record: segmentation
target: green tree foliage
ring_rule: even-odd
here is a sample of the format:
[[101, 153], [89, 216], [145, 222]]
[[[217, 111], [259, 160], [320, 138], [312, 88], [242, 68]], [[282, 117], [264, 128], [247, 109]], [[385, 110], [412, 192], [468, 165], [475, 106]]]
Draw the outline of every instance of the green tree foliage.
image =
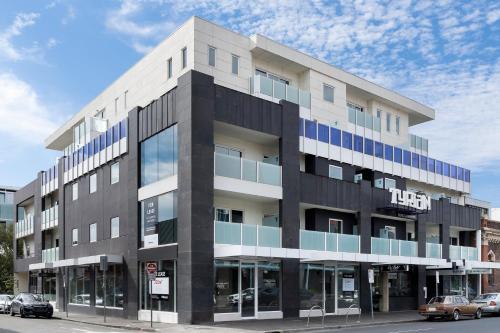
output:
[[14, 249], [13, 247], [14, 229], [12, 224], [4, 228], [0, 226], [0, 294], [4, 293], [11, 294], [13, 293], [14, 281], [13, 273], [14, 257]]

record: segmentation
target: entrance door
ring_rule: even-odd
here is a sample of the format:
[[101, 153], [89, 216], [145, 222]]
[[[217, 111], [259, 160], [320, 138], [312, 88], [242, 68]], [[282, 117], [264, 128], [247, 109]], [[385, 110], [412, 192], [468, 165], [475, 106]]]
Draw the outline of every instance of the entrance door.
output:
[[241, 281], [240, 297], [241, 315], [243, 317], [255, 317], [255, 296], [256, 292], [255, 287], [255, 263], [241, 263], [240, 277]]
[[324, 271], [324, 290], [325, 300], [324, 298], [325, 306], [325, 313], [332, 314], [336, 312], [336, 282], [335, 267], [325, 266]]

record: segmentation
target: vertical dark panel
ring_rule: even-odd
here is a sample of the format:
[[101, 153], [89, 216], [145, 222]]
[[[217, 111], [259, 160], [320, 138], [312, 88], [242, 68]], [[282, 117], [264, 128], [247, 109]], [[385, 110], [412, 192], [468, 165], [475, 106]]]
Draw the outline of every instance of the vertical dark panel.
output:
[[152, 134], [152, 106], [153, 105], [149, 104], [146, 109], [147, 115], [147, 137], [150, 137]]
[[178, 117], [178, 129], [179, 157], [178, 166], [179, 174], [178, 197], [178, 292], [179, 296], [177, 302], [178, 318], [180, 323], [197, 323], [213, 321], [213, 285], [214, 281], [213, 262], [213, 242], [214, 228], [212, 215], [213, 205], [213, 181], [214, 177], [213, 164], [213, 124], [215, 104], [215, 88], [213, 82], [213, 77], [194, 71], [190, 71], [180, 77], [178, 81], [176, 108]]
[[157, 126], [157, 100], [155, 100], [150, 104], [151, 106], [151, 135], [153, 135], [157, 133], [159, 129]]

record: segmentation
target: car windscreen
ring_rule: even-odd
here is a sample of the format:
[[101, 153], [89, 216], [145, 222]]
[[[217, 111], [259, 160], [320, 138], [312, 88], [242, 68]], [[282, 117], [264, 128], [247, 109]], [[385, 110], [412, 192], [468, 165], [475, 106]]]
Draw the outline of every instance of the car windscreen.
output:
[[428, 304], [447, 304], [451, 303], [451, 301], [449, 297], [437, 296], [438, 297], [433, 297], [429, 302]]
[[26, 294], [23, 298], [25, 302], [42, 302], [43, 300], [42, 296], [41, 295], [31, 294]]
[[474, 299], [474, 301], [480, 301], [495, 300], [498, 295], [499, 294], [483, 294]]
[[0, 301], [9, 301], [12, 299], [8, 296], [0, 296]]

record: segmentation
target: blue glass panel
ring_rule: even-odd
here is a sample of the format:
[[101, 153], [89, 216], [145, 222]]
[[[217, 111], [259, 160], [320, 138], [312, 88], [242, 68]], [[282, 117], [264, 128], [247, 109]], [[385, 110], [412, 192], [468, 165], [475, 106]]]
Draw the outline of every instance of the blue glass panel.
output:
[[419, 168], [419, 155], [415, 153], [410, 154], [412, 155], [412, 167], [417, 168]]
[[339, 129], [332, 127], [330, 129], [330, 136], [331, 144], [341, 147], [341, 132]]
[[[48, 181], [50, 182], [52, 179], [52, 169], [49, 169], [48, 172]], [[47, 175], [47, 172], [46, 173]]]
[[457, 167], [453, 165], [450, 165], [450, 170], [451, 178], [457, 179], [455, 178], [457, 178]]
[[435, 160], [437, 161], [435, 161], [436, 167], [436, 174], [442, 175], [442, 161]]
[[377, 142], [376, 140], [375, 145], [375, 157], [382, 158], [383, 158], [383, 144], [381, 142]]
[[411, 153], [410, 151], [404, 150], [403, 153], [403, 164], [409, 166], [411, 166]]
[[449, 178], [449, 164], [443, 162], [443, 174], [444, 176], [448, 176]]
[[106, 147], [106, 134], [104, 133], [102, 133], [99, 138], [100, 146], [100, 151], [104, 150]]
[[352, 150], [352, 135], [351, 133], [342, 131], [342, 147], [348, 149]]
[[304, 119], [300, 118], [299, 121], [299, 136], [304, 136]]
[[68, 171], [69, 167], [68, 168], [69, 164], [69, 160], [66, 156], [64, 159], [64, 171]]
[[402, 149], [398, 148], [395, 147], [394, 150], [394, 162], [399, 163], [401, 164], [402, 162]]
[[83, 152], [82, 160], [86, 160], [87, 158], [87, 147], [85, 144], [82, 148]]
[[73, 165], [73, 157], [71, 153], [68, 157], [68, 170], [71, 169], [72, 169]]
[[107, 147], [111, 146], [112, 142], [112, 128], [109, 128], [106, 132], [106, 147]]
[[354, 136], [354, 150], [358, 152], [363, 152], [363, 138], [361, 136], [355, 135]]
[[470, 182], [470, 170], [465, 169], [464, 175], [464, 179], [466, 182]]
[[92, 141], [88, 143], [87, 144], [87, 149], [88, 155], [90, 158], [93, 154], [93, 145]]
[[94, 154], [98, 154], [99, 152], [99, 137], [95, 137], [97, 138], [93, 139], [94, 153]]
[[393, 159], [393, 146], [389, 145], [385, 145], [385, 160], [392, 161]]
[[428, 171], [433, 172], [434, 174], [435, 170], [435, 160], [431, 158], [428, 158]]
[[117, 125], [113, 126], [113, 143], [117, 143], [119, 140], [119, 134], [120, 126], [119, 124], [115, 124]]
[[365, 138], [365, 154], [372, 156], [373, 156], [373, 151], [374, 147], [373, 140]]
[[54, 168], [54, 177], [57, 178], [58, 176], [58, 167], [56, 166], [52, 167]]
[[127, 117], [120, 122], [120, 138], [125, 138], [127, 135]]
[[325, 125], [321, 124], [318, 124], [318, 140], [325, 143], [329, 143], [329, 127]]
[[427, 170], [428, 165], [427, 164], [427, 157], [422, 155], [420, 159], [420, 168], [423, 170]]
[[464, 169], [460, 167], [458, 167], [458, 179], [463, 181], [464, 179]]
[[305, 120], [305, 137], [316, 140], [317, 139], [316, 126], [316, 122], [311, 121], [309, 120]]
[[83, 148], [80, 148], [78, 151], [78, 163], [81, 163], [83, 160]]
[[77, 154], [75, 151], [73, 154], [72, 161], [73, 166], [74, 168], [77, 164]]

